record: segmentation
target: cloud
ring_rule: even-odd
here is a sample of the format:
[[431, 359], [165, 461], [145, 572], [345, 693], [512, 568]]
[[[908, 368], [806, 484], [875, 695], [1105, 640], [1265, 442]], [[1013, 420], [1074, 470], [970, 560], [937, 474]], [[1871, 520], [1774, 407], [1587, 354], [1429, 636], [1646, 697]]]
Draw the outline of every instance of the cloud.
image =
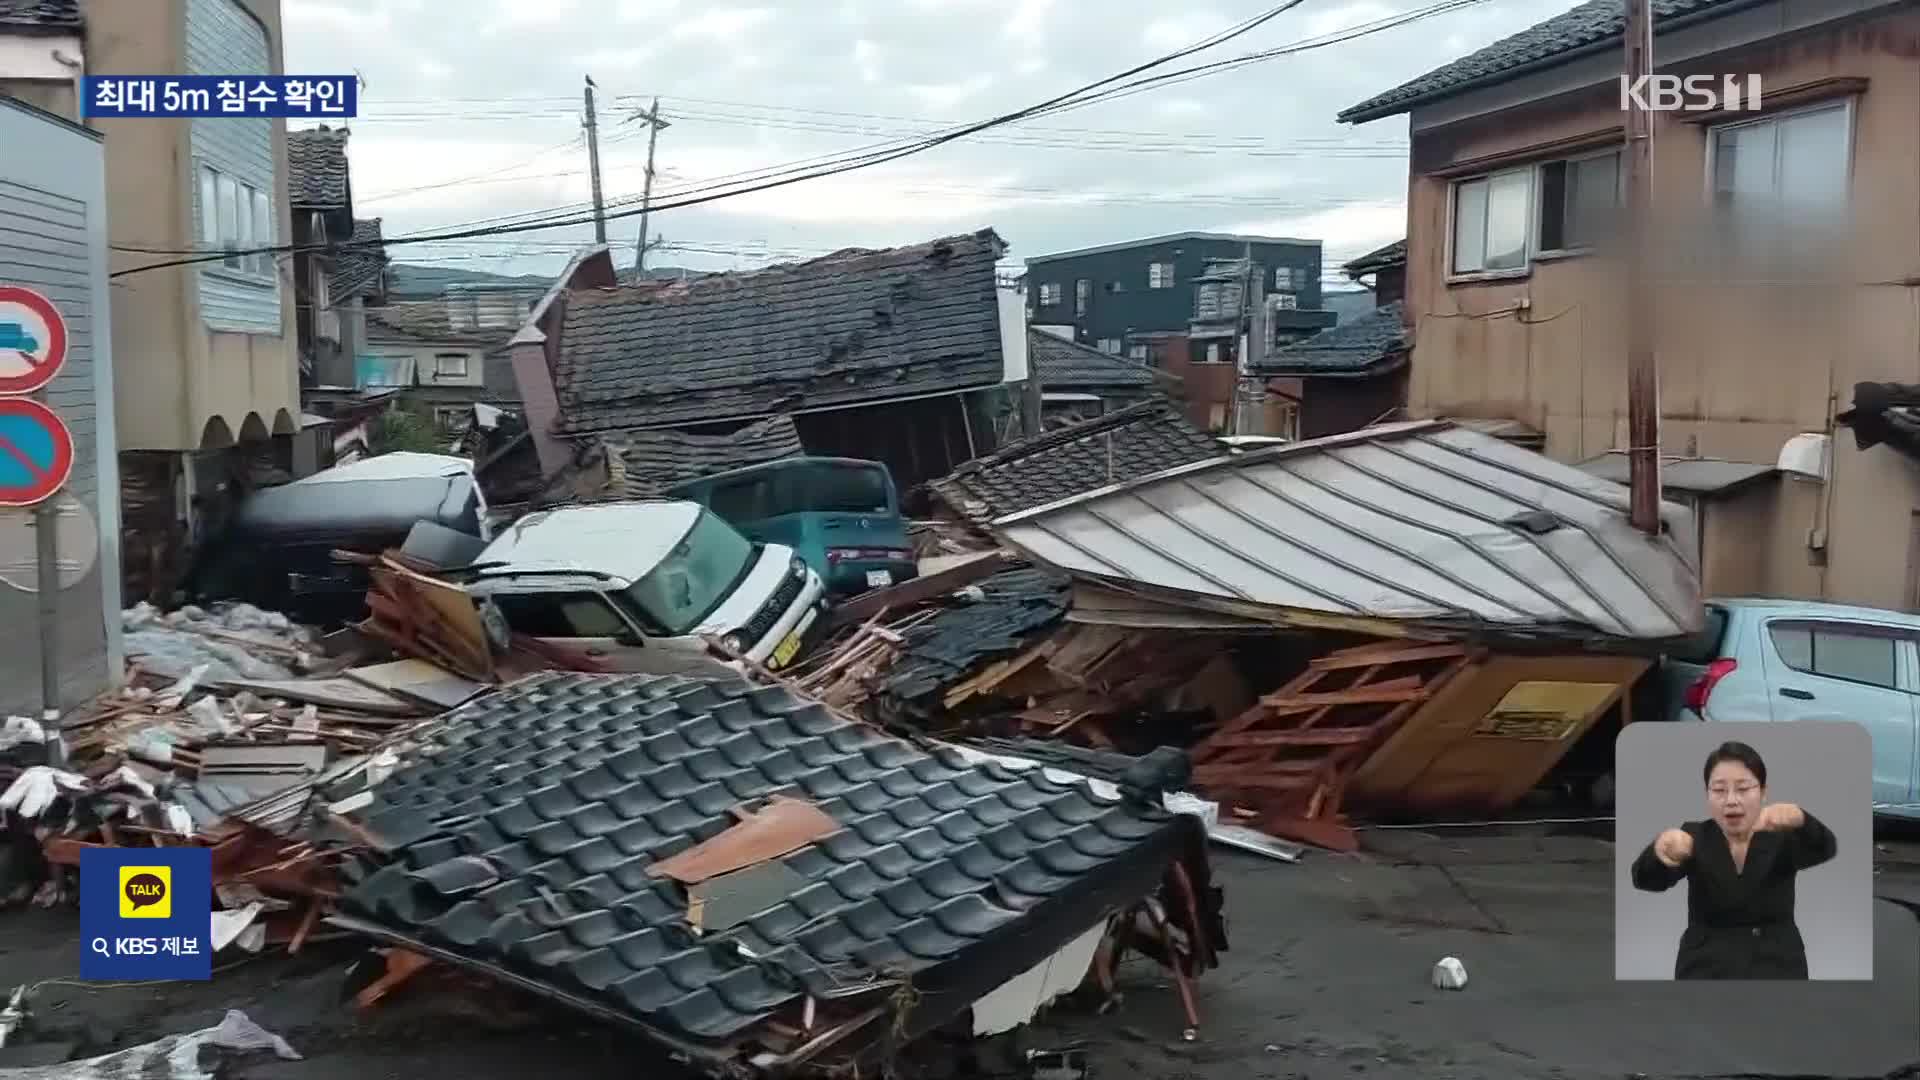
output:
[[[1198, 39], [1238, 18], [1244, 5], [1204, 0], [1191, 10], [1156, 0], [1100, 0], [1099, 5], [1032, 0], [512, 0], [520, 20], [489, 33], [452, 33], [443, 0], [283, 0], [288, 70], [362, 70], [368, 82], [350, 151], [355, 192], [390, 196], [355, 208], [384, 218], [391, 236], [510, 217], [578, 215], [588, 197], [585, 152], [578, 144], [581, 73], [591, 70], [601, 91], [603, 189], [615, 207], [633, 207], [643, 183], [646, 126], [621, 121], [657, 94], [670, 127], [658, 135], [659, 193], [664, 204], [717, 176], [805, 169], [912, 132], [1016, 110]], [[1570, 6], [1575, 0], [1490, 0], [1468, 9], [1376, 35], [1059, 114], [857, 172], [746, 197], [660, 211], [649, 228], [683, 246], [671, 261], [707, 269], [753, 264], [770, 253], [914, 242], [950, 231], [995, 226], [1019, 257], [1176, 231], [1253, 228], [1325, 238], [1327, 255], [1395, 239], [1405, 230], [1405, 120], [1345, 127], [1334, 112]], [[590, 225], [395, 249], [395, 257], [519, 273], [557, 271], [571, 245], [592, 239]], [[1330, 30], [1423, 6], [1431, 0], [1318, 0], [1196, 60], [1225, 57], [1306, 37], [1325, 23]], [[504, 9], [491, 0], [469, 0], [465, 22], [484, 28]], [[638, 222], [622, 217], [609, 232], [630, 250]]]

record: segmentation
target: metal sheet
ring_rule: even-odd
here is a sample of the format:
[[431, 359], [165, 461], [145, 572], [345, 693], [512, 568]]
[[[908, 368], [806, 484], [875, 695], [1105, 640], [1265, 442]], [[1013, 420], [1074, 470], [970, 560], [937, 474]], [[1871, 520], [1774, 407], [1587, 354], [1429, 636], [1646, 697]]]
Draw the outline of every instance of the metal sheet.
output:
[[1556, 629], [1655, 640], [1694, 632], [1702, 621], [1692, 514], [1677, 504], [1662, 505], [1667, 535], [1654, 541], [1634, 530], [1627, 519], [1625, 494], [1618, 486], [1498, 439], [1442, 422], [1410, 422], [1201, 462], [998, 519], [992, 529], [1005, 544], [1083, 578], [1141, 585], [1250, 609], [1285, 611], [1520, 630]]

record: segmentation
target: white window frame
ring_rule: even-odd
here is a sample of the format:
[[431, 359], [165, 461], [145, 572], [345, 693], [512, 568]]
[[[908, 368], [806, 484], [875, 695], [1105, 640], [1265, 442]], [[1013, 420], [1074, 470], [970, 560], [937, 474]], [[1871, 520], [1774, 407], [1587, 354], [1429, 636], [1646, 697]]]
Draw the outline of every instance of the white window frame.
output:
[[[1702, 196], [1709, 210], [1716, 210], [1715, 203], [1718, 158], [1717, 145], [1720, 134], [1725, 131], [1767, 125], [1777, 126], [1796, 117], [1838, 109], [1844, 113], [1847, 136], [1846, 150], [1845, 207], [1852, 209], [1855, 183], [1858, 140], [1858, 94], [1853, 94], [1837, 100], [1827, 100], [1751, 118], [1710, 125], [1706, 129], [1704, 172]], [[1780, 156], [1776, 140], [1775, 169], [1777, 183]]]
[[1175, 263], [1171, 261], [1155, 261], [1148, 264], [1148, 289], [1170, 289], [1176, 287]]
[[[236, 252], [275, 245], [277, 228], [271, 195], [210, 164], [197, 162], [200, 220], [200, 244], [211, 251]], [[204, 264], [204, 268], [256, 284], [271, 283], [278, 276], [274, 253], [267, 252], [246, 255], [230, 254], [218, 261]]]
[[1090, 308], [1092, 289], [1092, 280], [1088, 278], [1080, 278], [1075, 281], [1075, 294], [1074, 307], [1076, 316], [1083, 316], [1087, 314]]
[[1280, 292], [1291, 293], [1297, 291], [1297, 286], [1295, 282], [1295, 268], [1288, 266], [1281, 266], [1274, 269], [1274, 289]]
[[1128, 348], [1127, 354], [1130, 359], [1144, 362], [1149, 359], [1149, 349], [1147, 345], [1143, 344], [1134, 344]]
[[1114, 338], [1101, 338], [1097, 343], [1098, 350], [1109, 355], [1118, 355], [1122, 349], [1122, 343], [1120, 339]]
[[[1549, 165], [1575, 162], [1615, 155], [1622, 159], [1616, 173], [1616, 205], [1625, 205], [1625, 147], [1610, 146], [1579, 153], [1546, 157], [1529, 163], [1508, 166], [1448, 179], [1446, 191], [1445, 240], [1446, 279], [1449, 283], [1523, 278], [1531, 274], [1535, 263], [1585, 255], [1592, 249], [1586, 248], [1543, 250], [1540, 245], [1541, 225], [1541, 171]], [[1525, 174], [1527, 181], [1526, 231], [1522, 266], [1490, 270], [1457, 270], [1457, 228], [1459, 190], [1463, 185], [1513, 174]]]
[[1201, 362], [1207, 364], [1218, 364], [1226, 362], [1220, 346], [1216, 341], [1205, 346], [1204, 358]]
[[[464, 380], [471, 377], [471, 357], [465, 352], [449, 352], [438, 352], [434, 356], [434, 374], [436, 381], [451, 379]], [[457, 371], [449, 371], [445, 363], [450, 360], [457, 360], [459, 364]]]
[[1280, 310], [1296, 310], [1298, 306], [1298, 297], [1292, 293], [1277, 293], [1271, 299], [1274, 308]]
[[1062, 296], [1062, 285], [1057, 282], [1044, 282], [1039, 285], [1039, 305], [1043, 307], [1054, 307], [1060, 304]]

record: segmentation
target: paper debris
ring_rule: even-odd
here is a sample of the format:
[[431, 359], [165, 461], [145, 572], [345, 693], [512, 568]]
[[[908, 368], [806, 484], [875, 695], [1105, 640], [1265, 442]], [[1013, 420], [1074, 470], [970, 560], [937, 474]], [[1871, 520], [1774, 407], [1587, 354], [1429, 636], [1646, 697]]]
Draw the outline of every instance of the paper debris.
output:
[[1435, 964], [1432, 973], [1432, 984], [1436, 989], [1461, 990], [1467, 985], [1468, 975], [1461, 961], [1453, 957], [1446, 957]]

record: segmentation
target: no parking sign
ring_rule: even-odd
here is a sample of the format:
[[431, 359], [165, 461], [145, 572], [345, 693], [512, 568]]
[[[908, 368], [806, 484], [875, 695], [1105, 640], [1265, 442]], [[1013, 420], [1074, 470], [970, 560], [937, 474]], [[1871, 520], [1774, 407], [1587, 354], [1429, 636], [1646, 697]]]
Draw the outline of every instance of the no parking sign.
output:
[[43, 389], [57, 376], [67, 359], [69, 337], [65, 319], [47, 295], [23, 286], [0, 285], [0, 456], [0, 507], [28, 507], [40, 504], [58, 492], [72, 473], [74, 447], [70, 430], [52, 409], [25, 396]]

